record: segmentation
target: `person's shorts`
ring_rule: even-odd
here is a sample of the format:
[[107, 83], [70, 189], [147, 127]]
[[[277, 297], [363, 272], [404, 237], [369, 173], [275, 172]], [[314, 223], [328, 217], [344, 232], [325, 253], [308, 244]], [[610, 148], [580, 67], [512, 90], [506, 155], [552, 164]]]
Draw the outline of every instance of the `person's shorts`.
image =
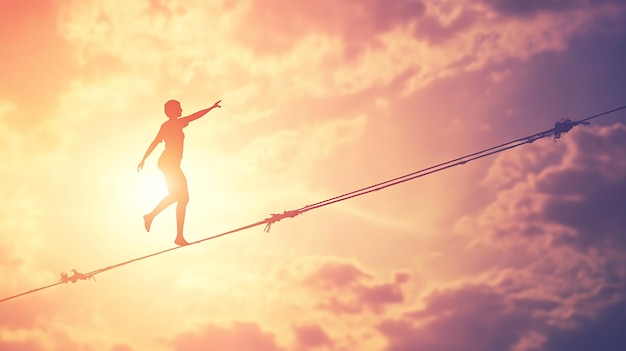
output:
[[167, 187], [169, 194], [174, 195], [177, 197], [188, 197], [188, 192], [187, 181], [185, 176], [180, 166], [180, 160], [172, 160], [165, 157], [161, 157], [158, 162], [158, 166], [164, 175]]

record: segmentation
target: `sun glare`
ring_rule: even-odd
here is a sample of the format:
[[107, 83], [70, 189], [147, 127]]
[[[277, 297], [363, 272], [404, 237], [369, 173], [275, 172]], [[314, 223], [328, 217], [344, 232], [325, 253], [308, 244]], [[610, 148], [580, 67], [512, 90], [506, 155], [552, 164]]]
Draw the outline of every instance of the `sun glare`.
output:
[[137, 197], [141, 207], [146, 209], [154, 207], [167, 193], [167, 190], [165, 182], [160, 172], [156, 171], [149, 171], [145, 170], [141, 172], [136, 184]]

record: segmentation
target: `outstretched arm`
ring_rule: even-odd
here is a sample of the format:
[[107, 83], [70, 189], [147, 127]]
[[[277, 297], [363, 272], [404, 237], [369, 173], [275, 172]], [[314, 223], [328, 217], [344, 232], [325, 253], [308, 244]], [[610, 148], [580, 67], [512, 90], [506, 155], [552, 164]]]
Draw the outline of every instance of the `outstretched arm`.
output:
[[160, 133], [159, 133], [152, 142], [149, 146], [144, 155], [141, 161], [138, 165], [137, 169], [138, 173], [143, 168], [144, 164], [145, 161], [159, 143], [161, 142]]
[[218, 100], [214, 105], [209, 108], [198, 111], [188, 116], [178, 119], [188, 123], [197, 119], [203, 116], [213, 109], [217, 107], [217, 108], [221, 108], [220, 104], [221, 100]]

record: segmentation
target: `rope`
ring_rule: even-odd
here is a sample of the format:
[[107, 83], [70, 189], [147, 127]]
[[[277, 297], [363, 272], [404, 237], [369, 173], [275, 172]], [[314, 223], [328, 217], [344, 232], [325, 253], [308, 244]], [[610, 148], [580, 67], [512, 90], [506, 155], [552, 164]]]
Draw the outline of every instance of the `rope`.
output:
[[459, 165], [463, 165], [468, 162], [527, 144], [546, 137], [553, 136], [555, 142], [559, 140], [561, 136], [579, 124], [590, 125], [586, 121], [603, 116], [622, 109], [626, 108], [626, 105], [595, 115], [591, 116], [579, 121], [573, 121], [566, 119], [556, 123], [554, 128], [525, 137], [514, 140], [470, 154], [401, 176], [356, 190], [315, 203], [303, 207], [298, 210], [301, 213], [331, 204], [335, 203], [376, 191], [430, 174]]
[[145, 259], [189, 246], [197, 244], [265, 224], [264, 232], [269, 232], [272, 225], [282, 219], [295, 217], [303, 213], [326, 206], [377, 191], [412, 180], [450, 168], [456, 166], [463, 165], [469, 162], [508, 150], [527, 144], [546, 137], [553, 136], [555, 142], [574, 127], [580, 124], [589, 125], [588, 121], [626, 108], [626, 105], [576, 121], [567, 119], [557, 122], [553, 128], [489, 148], [448, 161], [388, 180], [305, 206], [295, 210], [285, 211], [280, 214], [273, 214], [263, 220], [222, 233], [191, 242], [187, 245], [174, 247], [89, 272], [84, 274], [72, 269], [72, 276], [62, 272], [59, 282], [1, 299], [0, 303], [9, 300], [58, 285], [70, 282], [74, 283], [79, 280], [95, 280], [95, 275]]

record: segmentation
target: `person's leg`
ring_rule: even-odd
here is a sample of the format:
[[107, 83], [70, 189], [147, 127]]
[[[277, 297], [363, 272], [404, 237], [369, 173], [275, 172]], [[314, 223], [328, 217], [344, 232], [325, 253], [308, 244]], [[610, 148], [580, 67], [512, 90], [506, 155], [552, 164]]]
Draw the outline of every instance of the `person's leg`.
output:
[[186, 178], [181, 170], [177, 177], [177, 206], [176, 210], [177, 228], [177, 235], [175, 241], [176, 244], [181, 245], [188, 245], [188, 242], [184, 239], [183, 230], [185, 220], [186, 212], [186, 208], [189, 201], [187, 182]]
[[151, 212], [143, 216], [144, 220], [144, 224], [146, 231], [150, 231], [151, 224], [154, 218], [155, 217], [166, 208], [172, 204], [177, 201], [176, 192], [176, 172], [169, 169], [160, 167], [166, 182], [168, 193], [156, 206]]
[[154, 218], [155, 217], [166, 208], [175, 202], [176, 198], [172, 194], [168, 194], [161, 200], [153, 210], [153, 211], [143, 216], [144, 220], [145, 229], [149, 232], [150, 230], [151, 224]]

